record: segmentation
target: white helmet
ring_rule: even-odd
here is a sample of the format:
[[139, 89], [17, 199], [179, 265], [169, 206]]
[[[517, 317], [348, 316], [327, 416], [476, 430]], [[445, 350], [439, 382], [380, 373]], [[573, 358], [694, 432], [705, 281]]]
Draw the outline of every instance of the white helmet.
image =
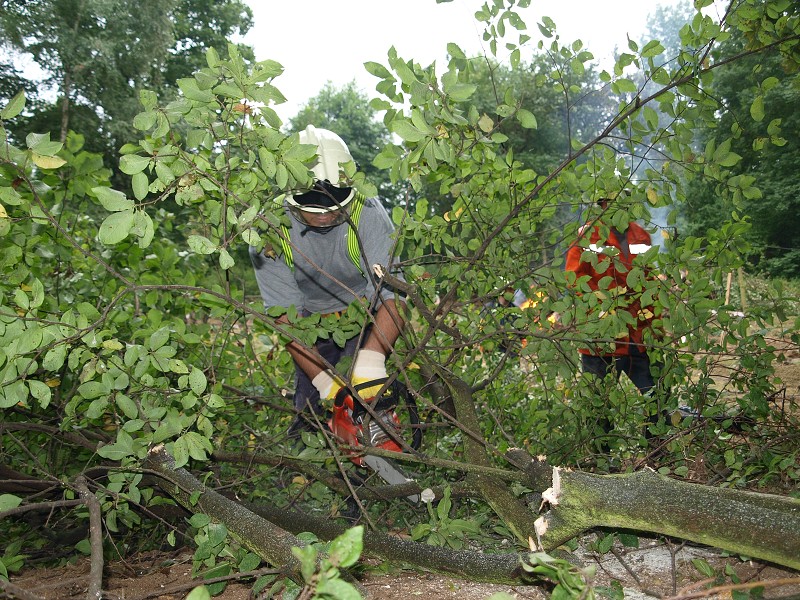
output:
[[344, 184], [341, 166], [343, 163], [352, 162], [353, 158], [343, 140], [334, 132], [309, 125], [299, 133], [299, 142], [305, 144], [317, 145], [317, 157], [311, 168], [314, 175], [314, 185], [312, 189], [303, 193], [287, 195], [286, 200], [295, 215], [303, 221], [302, 212], [321, 214], [337, 211], [348, 205], [355, 196], [355, 192], [353, 188]]

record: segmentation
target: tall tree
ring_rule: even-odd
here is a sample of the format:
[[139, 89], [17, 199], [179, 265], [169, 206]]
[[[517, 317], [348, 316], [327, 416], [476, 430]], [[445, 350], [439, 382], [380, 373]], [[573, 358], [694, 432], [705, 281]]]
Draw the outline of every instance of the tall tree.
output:
[[[248, 30], [252, 22], [252, 11], [239, 0], [167, 0], [143, 3], [133, 0], [38, 0], [34, 2], [4, 2], [0, 7], [0, 26], [10, 50], [30, 54], [37, 65], [48, 74], [50, 86], [42, 85], [43, 95], [57, 95], [57, 100], [44, 110], [40, 111], [15, 133], [21, 138], [29, 131], [53, 131], [63, 142], [70, 128], [86, 135], [87, 148], [111, 156], [126, 142], [135, 140], [132, 118], [140, 109], [138, 89], [151, 89], [168, 99], [177, 94], [176, 79], [187, 75], [203, 66], [204, 51], [211, 46], [224, 46], [228, 37]], [[244, 56], [252, 59], [252, 49], [242, 47]]]
[[[238, 497], [264, 501], [285, 515], [298, 501], [334, 519], [348, 496], [368, 494], [377, 502], [365, 514], [376, 527], [406, 527], [414, 539], [460, 547], [482, 543], [499, 533], [525, 547], [540, 536], [547, 546], [569, 518], [577, 480], [565, 472], [529, 487], [536, 466], [504, 451], [518, 446], [567, 466], [605, 470], [612, 459], [627, 470], [658, 462], [663, 472], [696, 480], [711, 472], [723, 486], [769, 486], [788, 495], [798, 479], [796, 399], [778, 403], [773, 368], [779, 351], [764, 333], [788, 302], [776, 287], [766, 308], [738, 318], [729, 313], [714, 284], [742, 263], [745, 226], [735, 213], [704, 236], [672, 239], [663, 253], [650, 248], [628, 272], [625, 291], [604, 281], [596, 290], [564, 273], [556, 261], [538, 269], [546, 291], [531, 308], [487, 316], [484, 302], [512, 277], [522, 278], [539, 251], [528, 244], [530, 233], [545, 229], [547, 242], [561, 248], [576, 242], [577, 223], [555, 229], [548, 221], [562, 200], [620, 189], [649, 154], [668, 155], [614, 203], [611, 225], [647, 217], [651, 207], [674, 206], [685, 198], [677, 186], [685, 176], [714, 180], [731, 197], [753, 195], [753, 183], [736, 168], [735, 129], [697, 153], [695, 131], [720, 123], [720, 104], [709, 92], [711, 81], [743, 56], [711, 53], [733, 28], [755, 32], [764, 50], [776, 43], [797, 43], [800, 22], [776, 40], [774, 23], [714, 22], [700, 14], [681, 33], [687, 56], [663, 68], [658, 43], [633, 50], [599, 78], [615, 106], [595, 135], [570, 127], [566, 160], [540, 174], [523, 162], [511, 124], [535, 131], [539, 120], [510, 82], [482, 111], [469, 101], [478, 91], [466, 58], [454, 48], [444, 74], [389, 53], [387, 67], [374, 63], [385, 123], [394, 135], [373, 161], [422, 195], [430, 188], [449, 204], [433, 211], [423, 196], [412, 210], [393, 209], [405, 281], [383, 278], [408, 295], [408, 325], [392, 359], [392, 371], [418, 401], [426, 441], [419, 455], [397, 454], [397, 462], [414, 461], [414, 481], [386, 490], [363, 478], [338, 477], [357, 468], [323, 427], [301, 452], [283, 440], [292, 411], [284, 393], [292, 359], [277, 349], [287, 339], [304, 346], [367, 328], [371, 307], [359, 298], [344, 314], [305, 319], [292, 310], [264, 312], [245, 281], [233, 276], [237, 248], [254, 247], [270, 256], [285, 252], [281, 207], [268, 199], [308, 184], [308, 154], [281, 130], [273, 112], [251, 110], [277, 96], [271, 82], [282, 70], [271, 60], [249, 65], [233, 46], [227, 59], [209, 49], [206, 67], [181, 83], [185, 96], [165, 104], [154, 92], [141, 94], [143, 109], [134, 119], [142, 142], [123, 153], [119, 169], [131, 177], [132, 197], [112, 188], [99, 157], [84, 151], [79, 136], [68, 135], [64, 147], [42, 135], [0, 144], [0, 427], [10, 483], [25, 490], [0, 494], [0, 508], [15, 507], [51, 492], [53, 502], [36, 508], [70, 510], [73, 491], [99, 502], [109, 536], [141, 540], [140, 520], [164, 503], [142, 472], [156, 473], [187, 508], [209, 512], [191, 519], [198, 546], [194, 566], [214, 574], [258, 567], [249, 535], [296, 542], [270, 526], [255, 526], [250, 511], [210, 512], [230, 501], [166, 472], [228, 458], [243, 461], [241, 472], [217, 469], [204, 485], [221, 484]], [[611, 376], [599, 386], [574, 370], [577, 347], [588, 339], [611, 344], [630, 322], [629, 291], [661, 326], [652, 346], [665, 357], [671, 391], [662, 408], [690, 404], [703, 418], [646, 420], [656, 399], [642, 396]], [[480, 14], [493, 44], [507, 26], [524, 27], [514, 12], [517, 0], [488, 3]], [[376, 504], [418, 486], [439, 503], [421, 510]], [[565, 47], [553, 39], [547, 50], [570, 59], [564, 65], [577, 79], [586, 69], [578, 42]], [[542, 493], [552, 510], [537, 527], [523, 497], [528, 487]], [[547, 81], [569, 102], [571, 78], [550, 70]], [[627, 68], [637, 67], [660, 87], [646, 97]], [[3, 540], [28, 534], [28, 526], [3, 518]], [[24, 109], [20, 97], [0, 108], [3, 124]], [[23, 561], [22, 542], [0, 557], [3, 566]], [[299, 552], [309, 580], [317, 554], [311, 546]], [[753, 19], [752, 2], [733, 5], [730, 16]], [[612, 500], [637, 477], [595, 496]], [[268, 550], [260, 556], [278, 568], [287, 559]], [[771, 15], [786, 9], [787, 0], [766, 0]], [[599, 435], [609, 440], [609, 452], [593, 452]], [[604, 432], [601, 421], [613, 414], [615, 433]], [[174, 243], [173, 229], [187, 233], [186, 245]], [[675, 118], [662, 123], [651, 104]], [[145, 463], [167, 453], [175, 462]], [[650, 276], [652, 260], [666, 279]], [[375, 190], [354, 174], [359, 190]], [[758, 103], [744, 117], [759, 120]], [[613, 515], [612, 527], [632, 524]], [[648, 146], [647, 139], [667, 140], [661, 147]], [[92, 532], [102, 527], [93, 509]], [[515, 352], [491, 352], [503, 343]]]
[[731, 135], [730, 149], [740, 158], [731, 168], [739, 177], [753, 182], [755, 187], [749, 194], [728, 194], [718, 185], [711, 185], [705, 181], [697, 181], [692, 184], [685, 211], [688, 233], [701, 235], [710, 228], [720, 228], [725, 215], [735, 211], [744, 216], [752, 226], [746, 237], [753, 247], [748, 260], [751, 267], [772, 276], [800, 278], [800, 185], [796, 176], [800, 165], [800, 117], [796, 108], [800, 102], [800, 71], [791, 56], [781, 52], [778, 48], [752, 55], [746, 55], [746, 36], [736, 31], [730, 40], [721, 45], [718, 58], [722, 60], [739, 55], [739, 59], [715, 78], [711, 89], [714, 96], [719, 99], [719, 120], [713, 126], [699, 132], [701, 147], [717, 147]]

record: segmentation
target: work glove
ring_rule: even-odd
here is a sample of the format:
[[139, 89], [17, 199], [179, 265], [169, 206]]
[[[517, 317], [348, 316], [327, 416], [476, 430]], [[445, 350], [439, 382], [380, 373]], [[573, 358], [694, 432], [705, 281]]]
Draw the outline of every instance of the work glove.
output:
[[344, 382], [336, 376], [330, 371], [321, 371], [318, 375], [313, 378], [311, 382], [319, 393], [321, 401], [330, 401], [334, 400], [337, 394], [344, 386]]
[[359, 394], [361, 398], [368, 402], [378, 394], [388, 378], [385, 363], [386, 357], [380, 352], [371, 350], [359, 349], [355, 355], [353, 364], [352, 377], [352, 382]]

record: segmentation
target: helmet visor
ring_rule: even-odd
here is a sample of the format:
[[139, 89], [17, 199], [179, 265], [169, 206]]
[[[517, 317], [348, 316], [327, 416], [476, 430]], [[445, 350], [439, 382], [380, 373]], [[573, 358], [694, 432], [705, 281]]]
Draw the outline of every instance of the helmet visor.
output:
[[301, 193], [296, 193], [287, 197], [289, 207], [293, 215], [300, 223], [313, 228], [330, 228], [344, 223], [347, 219], [348, 212], [347, 207], [355, 194], [353, 189], [349, 187], [338, 188], [327, 181], [316, 181], [312, 189]]
[[305, 205], [301, 206], [290, 204], [289, 208], [294, 218], [302, 224], [313, 229], [327, 229], [338, 226], [347, 221], [349, 211], [349, 207], [327, 207], [311, 205]]

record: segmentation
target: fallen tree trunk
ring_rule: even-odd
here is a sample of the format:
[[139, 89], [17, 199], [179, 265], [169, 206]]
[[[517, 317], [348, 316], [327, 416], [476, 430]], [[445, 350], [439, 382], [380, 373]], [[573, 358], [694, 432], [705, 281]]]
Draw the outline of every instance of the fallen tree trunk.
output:
[[[657, 533], [680, 538], [800, 570], [800, 499], [683, 482], [663, 476], [649, 469], [627, 474], [602, 476], [552, 467], [552, 486], [542, 494], [550, 508], [535, 522], [540, 546], [545, 550], [555, 548], [586, 530], [599, 526]], [[508, 454], [520, 466], [522, 454], [526, 456], [533, 483], [541, 484], [543, 464], [518, 449]]]
[[[683, 483], [646, 471], [631, 474], [602, 476], [551, 467], [519, 449], [507, 453], [508, 460], [525, 473], [530, 487], [541, 489], [552, 483], [542, 494], [550, 507], [535, 523], [541, 549], [550, 551], [587, 530], [599, 526], [659, 533], [725, 549], [792, 568], [800, 568], [800, 501], [769, 495]], [[150, 457], [150, 467], [171, 484], [169, 492], [192, 511], [201, 511], [222, 522], [250, 548], [272, 565], [295, 564], [290, 552], [291, 545], [302, 545], [291, 533], [312, 532], [322, 539], [331, 540], [345, 531], [346, 526], [290, 508], [240, 504], [206, 488], [183, 469], [173, 469], [171, 460], [162, 450], [157, 461]], [[390, 562], [406, 564], [424, 570], [462, 577], [469, 580], [513, 584], [536, 583], [521, 566], [528, 553], [489, 554], [434, 547], [367, 530], [364, 537], [364, 553]], [[191, 504], [187, 499], [201, 491], [197, 504]], [[534, 521], [535, 513], [529, 512], [529, 520]]]
[[291, 551], [292, 546], [301, 547], [306, 545], [293, 535], [270, 522], [249, 511], [240, 504], [208, 488], [183, 468], [175, 468], [174, 460], [161, 445], [150, 451], [144, 465], [161, 478], [164, 490], [184, 507], [194, 513], [201, 512], [220, 522], [248, 548], [272, 566], [282, 569], [285, 575], [302, 584], [303, 580], [300, 574], [300, 564]]
[[[363, 554], [396, 564], [406, 564], [425, 571], [457, 576], [467, 580], [514, 585], [540, 583], [541, 581], [532, 579], [532, 574], [523, 570], [521, 565], [528, 553], [514, 553], [496, 554], [459, 550], [432, 546], [365, 529]], [[317, 517], [307, 512], [259, 504], [247, 504], [247, 508], [262, 517], [294, 533], [311, 532], [321, 539], [332, 540], [348, 528], [327, 518]]]

